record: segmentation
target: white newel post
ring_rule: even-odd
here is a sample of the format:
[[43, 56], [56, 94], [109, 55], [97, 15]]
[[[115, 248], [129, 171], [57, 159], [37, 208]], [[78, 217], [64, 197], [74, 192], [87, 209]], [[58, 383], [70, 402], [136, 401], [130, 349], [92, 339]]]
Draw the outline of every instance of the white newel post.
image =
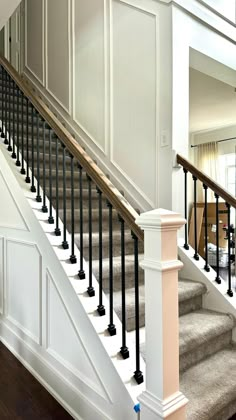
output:
[[174, 420], [184, 420], [186, 416], [185, 411], [188, 400], [179, 390], [179, 331], [178, 308], [178, 270], [183, 266], [177, 257], [177, 231], [185, 224], [185, 220], [178, 214], [163, 209], [159, 209], [142, 214], [137, 218], [136, 222], [144, 231], [144, 260], [140, 263], [145, 271], [146, 343], [146, 390], [140, 395], [141, 415], [141, 420], [159, 420], [163, 419]]

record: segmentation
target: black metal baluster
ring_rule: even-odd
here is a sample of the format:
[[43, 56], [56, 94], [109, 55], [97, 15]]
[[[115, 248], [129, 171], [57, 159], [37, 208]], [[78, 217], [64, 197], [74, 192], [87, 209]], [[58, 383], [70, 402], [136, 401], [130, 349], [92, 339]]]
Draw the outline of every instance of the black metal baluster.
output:
[[10, 95], [8, 79], [9, 77], [7, 72], [6, 74], [6, 103], [5, 128], [5, 137], [4, 144], [9, 144], [9, 128], [10, 114], [9, 116], [10, 110]]
[[75, 244], [74, 240], [75, 230], [75, 223], [74, 204], [74, 160], [73, 155], [70, 155], [71, 171], [71, 253], [70, 260], [72, 264], [75, 264], [77, 261], [77, 259], [75, 255]]
[[11, 155], [13, 159], [16, 159], [15, 144], [16, 131], [15, 126], [15, 84], [13, 80], [13, 103], [12, 101], [13, 115], [12, 119], [13, 121], [13, 128], [12, 133], [13, 143], [12, 147], [13, 147], [12, 155]]
[[97, 187], [98, 196], [99, 214], [99, 304], [97, 308], [97, 310], [100, 316], [104, 316], [105, 314], [105, 308], [103, 304], [103, 252], [102, 245], [103, 247], [102, 236], [102, 194], [101, 190]]
[[138, 251], [138, 239], [136, 235], [132, 232], [132, 236], [134, 240], [134, 270], [135, 302], [135, 327], [136, 349], [136, 369], [134, 373], [134, 377], [137, 383], [140, 384], [144, 381], [143, 376], [141, 369], [140, 371], [140, 341], [139, 320], [139, 272]]
[[126, 293], [125, 270], [125, 238], [124, 225], [124, 221], [119, 215], [119, 220], [121, 224], [121, 289], [122, 297], [121, 295], [122, 315], [122, 345], [120, 349], [120, 352], [123, 358], [123, 359], [127, 359], [129, 356], [129, 351], [127, 346], [126, 345], [126, 296], [125, 291]]
[[216, 279], [215, 279], [218, 284], [221, 284], [221, 279], [219, 273], [219, 197], [216, 193], [215, 195], [216, 201]]
[[205, 265], [204, 267], [205, 271], [209, 272], [210, 270], [210, 268], [208, 262], [208, 206], [207, 197], [208, 187], [205, 185], [203, 185], [203, 187], [205, 194], [204, 211], [205, 229]]
[[19, 121], [20, 103], [20, 94], [18, 86], [17, 87], [17, 137], [16, 141], [17, 147], [17, 155], [16, 166], [21, 166], [19, 153], [20, 151], [20, 147], [19, 130]]
[[39, 115], [37, 111], [37, 133], [36, 137], [37, 141], [36, 145], [37, 149], [37, 192], [36, 201], [38, 202], [42, 202], [42, 199], [40, 193], [40, 164], [39, 147]]
[[56, 139], [56, 221], [55, 234], [56, 236], [60, 236], [61, 235], [61, 231], [59, 227], [59, 196], [58, 187], [59, 189], [58, 180], [58, 142], [59, 144], [57, 136]]
[[68, 249], [69, 247], [66, 236], [67, 221], [67, 217], [66, 196], [66, 149], [64, 144], [62, 144], [63, 154], [63, 239], [62, 246], [64, 249]]
[[24, 160], [24, 120], [23, 122], [24, 114], [23, 116], [24, 110], [24, 95], [22, 91], [21, 94], [21, 174], [25, 175]]
[[185, 203], [185, 217], [186, 221], [185, 228], [185, 241], [184, 248], [187, 250], [189, 250], [188, 239], [188, 212], [187, 205], [188, 207], [187, 198], [187, 177], [188, 171], [184, 168], [183, 167], [184, 175], [184, 185]]
[[27, 97], [26, 104], [26, 177], [25, 181], [26, 183], [30, 183], [31, 182], [29, 174], [29, 100]]
[[54, 223], [54, 219], [52, 215], [52, 131], [53, 130], [49, 129], [49, 215], [48, 220], [49, 224], [53, 224]]
[[92, 284], [92, 203], [91, 184], [91, 178], [87, 175], [88, 182], [89, 198], [89, 285], [87, 289], [87, 292], [90, 297], [96, 296], [95, 295], [95, 291]]
[[112, 336], [116, 334], [116, 328], [113, 321], [113, 218], [112, 220], [113, 215], [112, 212], [113, 208], [110, 202], [106, 202], [109, 210], [109, 312], [110, 322], [108, 326], [108, 331], [110, 334]]
[[11, 78], [8, 74], [8, 84], [9, 82], [8, 89], [9, 96], [8, 99], [9, 106], [8, 119], [8, 128], [9, 142], [7, 150], [10, 152], [12, 152], [12, 146], [11, 137], [12, 133], [11, 126], [11, 93]]
[[4, 104], [3, 97], [3, 68], [1, 65], [1, 125], [0, 129], [1, 135], [2, 138], [3, 128], [3, 102]]
[[233, 293], [231, 285], [231, 245], [230, 228], [230, 215], [231, 207], [227, 202], [226, 205], [227, 209], [228, 229], [228, 233], [227, 237], [228, 241], [228, 288], [227, 293], [231, 298], [233, 295]]
[[85, 273], [83, 267], [83, 178], [82, 180], [83, 173], [83, 169], [81, 165], [79, 164], [78, 163], [79, 172], [79, 176], [80, 194], [80, 269], [78, 275], [81, 280], [85, 279]]
[[197, 179], [194, 175], [193, 177], [194, 185], [194, 237], [195, 251], [194, 258], [195, 260], [199, 260], [198, 249], [197, 230]]
[[4, 144], [8, 145], [7, 134], [7, 115], [8, 109], [7, 92], [7, 72], [4, 72], [5, 78], [4, 76], [5, 82], [4, 95], [5, 105], [5, 109], [4, 126], [4, 139], [5, 137]]
[[43, 202], [42, 211], [43, 213], [47, 213], [48, 209], [46, 205], [46, 170], [45, 153], [45, 132], [46, 124], [44, 120], [43, 122]]
[[35, 181], [35, 158], [34, 154], [35, 150], [34, 139], [34, 108], [32, 104], [31, 105], [31, 162], [32, 168], [31, 166], [32, 175], [31, 192], [35, 193], [36, 192]]

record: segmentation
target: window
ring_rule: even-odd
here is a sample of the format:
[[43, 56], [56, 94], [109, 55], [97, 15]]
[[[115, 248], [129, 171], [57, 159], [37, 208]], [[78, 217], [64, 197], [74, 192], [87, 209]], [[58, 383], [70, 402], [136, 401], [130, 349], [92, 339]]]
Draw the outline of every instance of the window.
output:
[[235, 190], [236, 186], [235, 185], [236, 169], [235, 165], [229, 165], [225, 167], [226, 171], [226, 177], [225, 175], [226, 181], [226, 187], [227, 191], [233, 195], [234, 197], [236, 194]]

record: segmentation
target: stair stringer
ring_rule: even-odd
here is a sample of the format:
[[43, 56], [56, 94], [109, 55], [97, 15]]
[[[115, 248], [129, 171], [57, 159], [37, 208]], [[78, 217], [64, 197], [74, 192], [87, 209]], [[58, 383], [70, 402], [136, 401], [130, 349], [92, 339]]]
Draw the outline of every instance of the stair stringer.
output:
[[[56, 254], [65, 253], [58, 245], [52, 246], [45, 233], [46, 217], [40, 210], [41, 205], [35, 202], [34, 195], [29, 192], [29, 188], [3, 144], [0, 145], [0, 164], [1, 208], [14, 208], [15, 216], [10, 212], [11, 218], [16, 217], [18, 224], [10, 226], [2, 222], [2, 213], [0, 208], [0, 301], [1, 322], [0, 329], [1, 340], [62, 405], [71, 413], [74, 418], [87, 420], [102, 419], [136, 419], [137, 415], [133, 409], [136, 400], [127, 389], [114, 365], [114, 359], [119, 359], [117, 352], [120, 348], [111, 346], [112, 359], [103, 345], [104, 339], [114, 343], [113, 338], [107, 336], [99, 323], [100, 317], [94, 315], [96, 307], [93, 302], [93, 316], [97, 328], [93, 324], [81, 300], [88, 301], [88, 309], [92, 304], [92, 300], [80, 289], [82, 283], [75, 275], [75, 268], [64, 259], [61, 263]], [[128, 376], [133, 369], [128, 358], [126, 361], [119, 360]], [[143, 391], [143, 385], [137, 387], [129, 375], [130, 388], [138, 388], [137, 395]], [[73, 270], [73, 275], [68, 280], [63, 264]], [[49, 235], [54, 236], [52, 227]], [[98, 336], [96, 329], [101, 331]]]
[[[183, 264], [183, 268], [180, 273], [181, 278], [185, 278], [191, 280], [200, 282], [204, 284], [207, 288], [207, 292], [203, 296], [203, 308], [219, 312], [231, 314], [236, 320], [236, 292], [234, 291], [233, 297], [229, 297], [227, 293], [227, 285], [223, 280], [221, 284], [217, 284], [215, 280], [216, 276], [215, 270], [211, 268], [209, 272], [206, 272], [204, 269], [205, 261], [199, 255], [199, 261], [197, 261], [193, 258], [194, 252], [193, 248], [189, 245], [189, 250], [185, 250], [183, 246], [184, 242], [181, 238], [178, 243], [178, 255]], [[234, 342], [236, 342], [236, 326], [233, 330], [233, 334], [232, 337]]]

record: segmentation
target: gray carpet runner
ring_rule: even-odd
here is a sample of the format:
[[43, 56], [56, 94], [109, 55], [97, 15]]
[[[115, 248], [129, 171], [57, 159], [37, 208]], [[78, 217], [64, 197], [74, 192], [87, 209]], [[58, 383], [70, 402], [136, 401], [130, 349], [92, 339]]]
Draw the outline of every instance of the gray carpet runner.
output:
[[[236, 411], [236, 349], [232, 342], [232, 330], [235, 326], [235, 322], [232, 316], [203, 309], [202, 304], [202, 298], [206, 290], [204, 285], [184, 279], [179, 279], [180, 351], [180, 375], [181, 389], [188, 399], [187, 420], [228, 420]], [[135, 325], [134, 304], [134, 270], [133, 241], [130, 230], [126, 227], [125, 233], [126, 299], [127, 330], [132, 331]], [[113, 209], [113, 248], [114, 308], [121, 319], [121, 278], [120, 237], [120, 224], [117, 213]], [[93, 271], [95, 277], [99, 280], [99, 275], [98, 196], [95, 185], [92, 185], [92, 212], [93, 216], [92, 229], [92, 249]], [[107, 204], [104, 197], [103, 202], [103, 289], [109, 295], [109, 250], [108, 211]], [[83, 174], [84, 246], [84, 256], [87, 261], [89, 257], [88, 214], [88, 181], [85, 173]], [[75, 241], [79, 248], [80, 243], [79, 220], [80, 215], [79, 211], [80, 199], [78, 168], [75, 163]], [[144, 278], [143, 272], [140, 268], [139, 272], [140, 296], [140, 327], [145, 326], [145, 311]], [[70, 160], [67, 156], [67, 169], [66, 173], [67, 191], [66, 195], [67, 217], [67, 229], [71, 229], [70, 173]], [[59, 200], [60, 216], [63, 222], [62, 155], [60, 151], [59, 166]], [[55, 164], [55, 139], [53, 139], [52, 148], [52, 161], [53, 205], [55, 206], [56, 193], [55, 182], [56, 177]], [[46, 172], [47, 196], [49, 191], [49, 150], [48, 131], [46, 130]], [[42, 175], [43, 152], [42, 125], [41, 121], [39, 142], [40, 152], [40, 170]], [[24, 105], [23, 126], [24, 143], [26, 147], [26, 108]], [[31, 139], [31, 117], [29, 117], [29, 126], [30, 165], [32, 160]], [[33, 120], [33, 127], [35, 138], [35, 146], [34, 155], [36, 163], [36, 114]], [[13, 127], [13, 107], [11, 102], [10, 110], [11, 124], [11, 130]], [[143, 244], [139, 244], [140, 259], [142, 260]], [[22, 119], [20, 114], [20, 143], [21, 145]], [[145, 360], [145, 344], [141, 350]], [[2, 97], [0, 87], [0, 107]]]

